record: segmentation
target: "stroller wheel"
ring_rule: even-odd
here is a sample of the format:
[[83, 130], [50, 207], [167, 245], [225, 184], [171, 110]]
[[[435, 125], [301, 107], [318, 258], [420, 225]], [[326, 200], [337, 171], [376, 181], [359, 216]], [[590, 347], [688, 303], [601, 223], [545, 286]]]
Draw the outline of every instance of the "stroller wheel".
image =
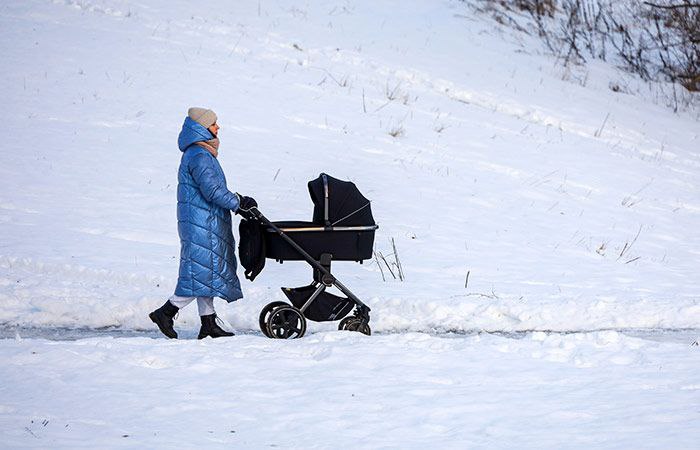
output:
[[306, 320], [301, 311], [291, 306], [279, 306], [272, 311], [266, 322], [269, 337], [276, 339], [281, 339], [300, 338], [305, 334], [306, 328]]
[[259, 325], [261, 330], [266, 337], [272, 338], [268, 331], [267, 325], [267, 321], [272, 311], [276, 308], [282, 306], [288, 306], [288, 304], [282, 301], [275, 301], [266, 305], [261, 311], [259, 318]]
[[365, 324], [363, 328], [362, 323], [362, 318], [355, 316], [343, 318], [339, 324], [338, 330], [343, 330], [360, 332], [366, 335], [371, 335], [371, 330], [368, 324]]

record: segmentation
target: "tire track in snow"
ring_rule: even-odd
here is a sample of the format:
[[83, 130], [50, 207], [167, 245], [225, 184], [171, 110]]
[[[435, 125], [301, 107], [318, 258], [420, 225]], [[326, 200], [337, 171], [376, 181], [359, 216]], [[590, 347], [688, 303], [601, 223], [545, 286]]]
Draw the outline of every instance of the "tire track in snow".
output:
[[[519, 331], [497, 330], [478, 330], [433, 332], [419, 333], [437, 337], [457, 339], [480, 335], [492, 335], [515, 340], [530, 338], [534, 336], [555, 336], [584, 335], [595, 333], [619, 333], [626, 336], [655, 341], [684, 343], [695, 346], [700, 338], [700, 328], [598, 328], [582, 330], [527, 330]], [[110, 327], [98, 328], [40, 327], [14, 326], [0, 326], [0, 339], [44, 339], [56, 341], [70, 341], [103, 337], [118, 338], [144, 337], [160, 339], [165, 339], [157, 329], [148, 330]], [[416, 334], [416, 333], [396, 330], [374, 333], [379, 336]], [[259, 330], [235, 330], [237, 335], [252, 335], [263, 336]], [[193, 331], [180, 333], [180, 340], [194, 340], [197, 334]], [[320, 332], [310, 332], [305, 337], [316, 335]]]

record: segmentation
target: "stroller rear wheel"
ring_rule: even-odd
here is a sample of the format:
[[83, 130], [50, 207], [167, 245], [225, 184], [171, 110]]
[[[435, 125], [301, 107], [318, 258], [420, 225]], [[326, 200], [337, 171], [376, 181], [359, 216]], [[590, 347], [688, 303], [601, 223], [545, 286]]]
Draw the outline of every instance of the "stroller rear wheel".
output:
[[338, 328], [340, 330], [354, 331], [362, 333], [366, 335], [371, 335], [371, 330], [368, 324], [365, 323], [362, 327], [362, 318], [355, 316], [350, 316], [352, 317], [347, 317], [342, 320], [341, 321]]
[[266, 322], [268, 336], [275, 339], [287, 339], [300, 338], [305, 334], [306, 328], [306, 320], [301, 311], [294, 307], [290, 306], [279, 306], [272, 311]]
[[288, 304], [282, 301], [275, 301], [266, 305], [261, 311], [259, 318], [259, 325], [261, 330], [266, 337], [272, 338], [268, 331], [267, 322], [273, 310], [278, 307], [283, 306], [289, 306]]

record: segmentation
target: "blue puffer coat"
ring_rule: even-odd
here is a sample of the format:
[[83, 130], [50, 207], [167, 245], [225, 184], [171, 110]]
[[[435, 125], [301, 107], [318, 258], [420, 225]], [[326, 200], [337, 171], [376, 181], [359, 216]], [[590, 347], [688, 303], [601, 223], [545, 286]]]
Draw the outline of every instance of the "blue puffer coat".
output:
[[178, 229], [181, 245], [179, 276], [175, 295], [189, 297], [202, 296], [223, 298], [229, 302], [242, 298], [240, 283], [236, 274], [237, 265], [230, 210], [237, 211], [239, 204], [239, 197], [227, 189], [224, 173], [216, 158], [205, 149], [194, 143], [209, 140], [214, 137], [206, 128], [187, 117], [178, 139], [178, 146], [183, 153], [178, 175], [177, 207]]

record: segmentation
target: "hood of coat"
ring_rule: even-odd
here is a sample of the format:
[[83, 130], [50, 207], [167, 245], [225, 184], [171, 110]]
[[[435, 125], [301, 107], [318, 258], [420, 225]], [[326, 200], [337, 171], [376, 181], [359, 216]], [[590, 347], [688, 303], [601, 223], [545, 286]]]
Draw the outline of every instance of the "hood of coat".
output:
[[214, 138], [213, 134], [203, 126], [188, 117], [186, 117], [178, 138], [178, 146], [180, 150], [184, 152], [188, 147], [197, 142], [208, 141]]

